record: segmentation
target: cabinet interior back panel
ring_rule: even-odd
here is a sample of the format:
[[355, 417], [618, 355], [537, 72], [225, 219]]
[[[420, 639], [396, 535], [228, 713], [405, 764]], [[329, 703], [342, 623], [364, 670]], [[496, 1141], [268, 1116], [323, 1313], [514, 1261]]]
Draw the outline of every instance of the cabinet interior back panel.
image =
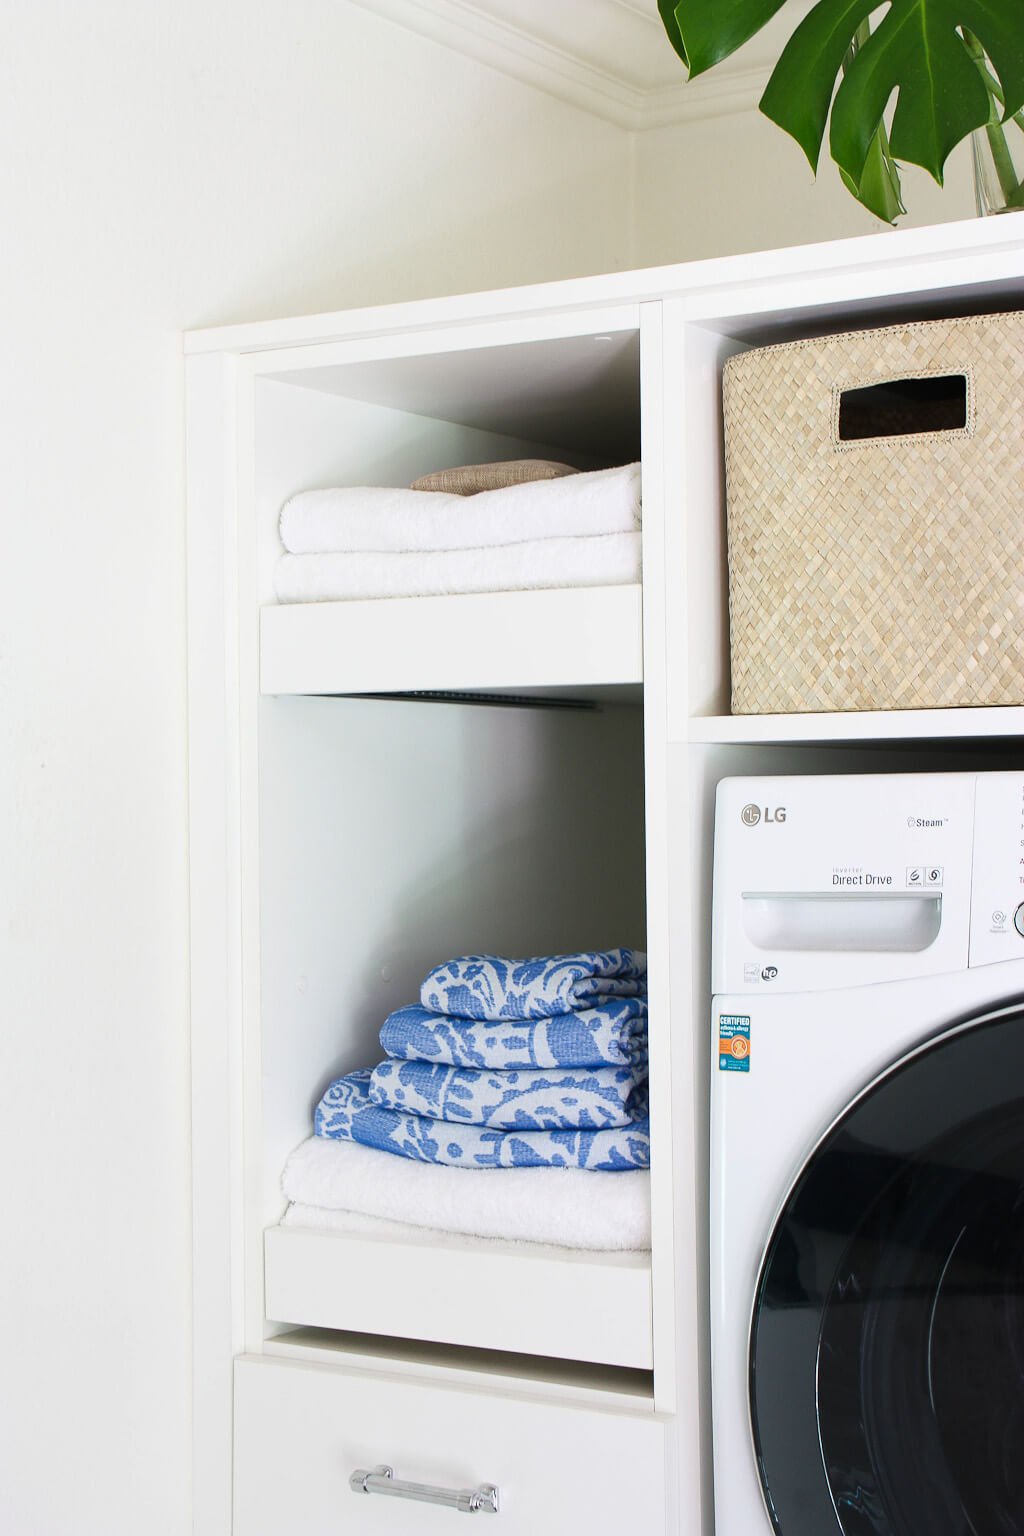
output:
[[642, 710], [627, 704], [592, 710], [535, 709], [367, 699], [265, 698], [260, 703], [260, 790], [261, 1014], [264, 1222], [276, 1222], [284, 1209], [278, 1179], [288, 1152], [311, 1132], [313, 1107], [332, 1076], [379, 1061], [378, 1030], [388, 1012], [417, 998], [419, 982], [430, 966], [463, 952], [488, 952], [518, 956], [624, 944], [645, 947]]

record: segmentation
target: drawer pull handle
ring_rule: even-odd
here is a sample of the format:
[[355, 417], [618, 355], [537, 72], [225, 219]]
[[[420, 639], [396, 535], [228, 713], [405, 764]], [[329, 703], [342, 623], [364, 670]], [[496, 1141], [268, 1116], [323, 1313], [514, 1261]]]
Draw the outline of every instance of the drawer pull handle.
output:
[[498, 1488], [490, 1484], [481, 1484], [478, 1488], [463, 1490], [443, 1488], [395, 1479], [392, 1467], [385, 1465], [379, 1465], [371, 1470], [359, 1469], [350, 1474], [349, 1484], [353, 1492], [367, 1494], [378, 1494], [447, 1507], [466, 1513], [499, 1513]]

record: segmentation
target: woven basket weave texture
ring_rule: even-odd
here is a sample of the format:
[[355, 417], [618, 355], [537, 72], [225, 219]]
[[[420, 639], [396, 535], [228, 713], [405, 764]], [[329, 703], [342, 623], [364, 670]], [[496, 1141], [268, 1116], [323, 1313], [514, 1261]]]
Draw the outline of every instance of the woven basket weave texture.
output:
[[[1024, 314], [1003, 314], [903, 325], [764, 348], [735, 356], [725, 365], [724, 394], [733, 712], [738, 714], [1021, 704], [1024, 691]], [[888, 381], [953, 375], [966, 378], [966, 420], [962, 428], [846, 442], [838, 438], [841, 393]]]

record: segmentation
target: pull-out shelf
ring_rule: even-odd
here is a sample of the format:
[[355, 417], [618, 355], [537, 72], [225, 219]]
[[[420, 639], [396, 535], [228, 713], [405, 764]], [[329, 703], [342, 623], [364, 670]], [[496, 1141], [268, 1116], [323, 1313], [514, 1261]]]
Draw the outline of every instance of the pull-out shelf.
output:
[[275, 1226], [265, 1232], [266, 1312], [274, 1322], [430, 1340], [437, 1342], [648, 1369], [653, 1365], [650, 1255], [646, 1253], [598, 1253], [452, 1237], [443, 1243], [413, 1245], [387, 1237], [362, 1237]]
[[642, 680], [641, 588], [637, 585], [266, 606], [260, 612], [260, 690], [265, 694], [341, 694], [432, 690], [578, 694], [607, 686], [638, 685]]

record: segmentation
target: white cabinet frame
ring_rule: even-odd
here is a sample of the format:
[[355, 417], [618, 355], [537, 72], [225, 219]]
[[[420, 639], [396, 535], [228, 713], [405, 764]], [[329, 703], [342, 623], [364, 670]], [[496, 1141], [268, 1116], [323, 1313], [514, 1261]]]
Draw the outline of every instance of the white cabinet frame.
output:
[[259, 580], [252, 516], [257, 381], [361, 363], [639, 328], [644, 478], [643, 660], [646, 740], [647, 892], [652, 1017], [665, 1021], [651, 1036], [654, 1189], [654, 1409], [670, 1418], [675, 1529], [696, 1532], [698, 1508], [710, 1519], [707, 1389], [706, 1117], [710, 808], [717, 777], [759, 765], [763, 751], [799, 752], [826, 743], [913, 745], [957, 736], [965, 743], [1022, 736], [1024, 709], [921, 711], [874, 715], [730, 717], [718, 371], [729, 351], [802, 332], [884, 322], [904, 314], [1020, 307], [1024, 302], [1024, 213], [815, 246], [503, 291], [194, 333], [186, 339], [187, 383], [193, 1222], [194, 1529], [198, 1536], [228, 1536], [231, 1521], [232, 1361], [263, 1349], [262, 1247], [246, 1152], [259, 1118], [258, 893], [248, 854], [257, 835], [256, 714], [260, 688], [256, 617]]

